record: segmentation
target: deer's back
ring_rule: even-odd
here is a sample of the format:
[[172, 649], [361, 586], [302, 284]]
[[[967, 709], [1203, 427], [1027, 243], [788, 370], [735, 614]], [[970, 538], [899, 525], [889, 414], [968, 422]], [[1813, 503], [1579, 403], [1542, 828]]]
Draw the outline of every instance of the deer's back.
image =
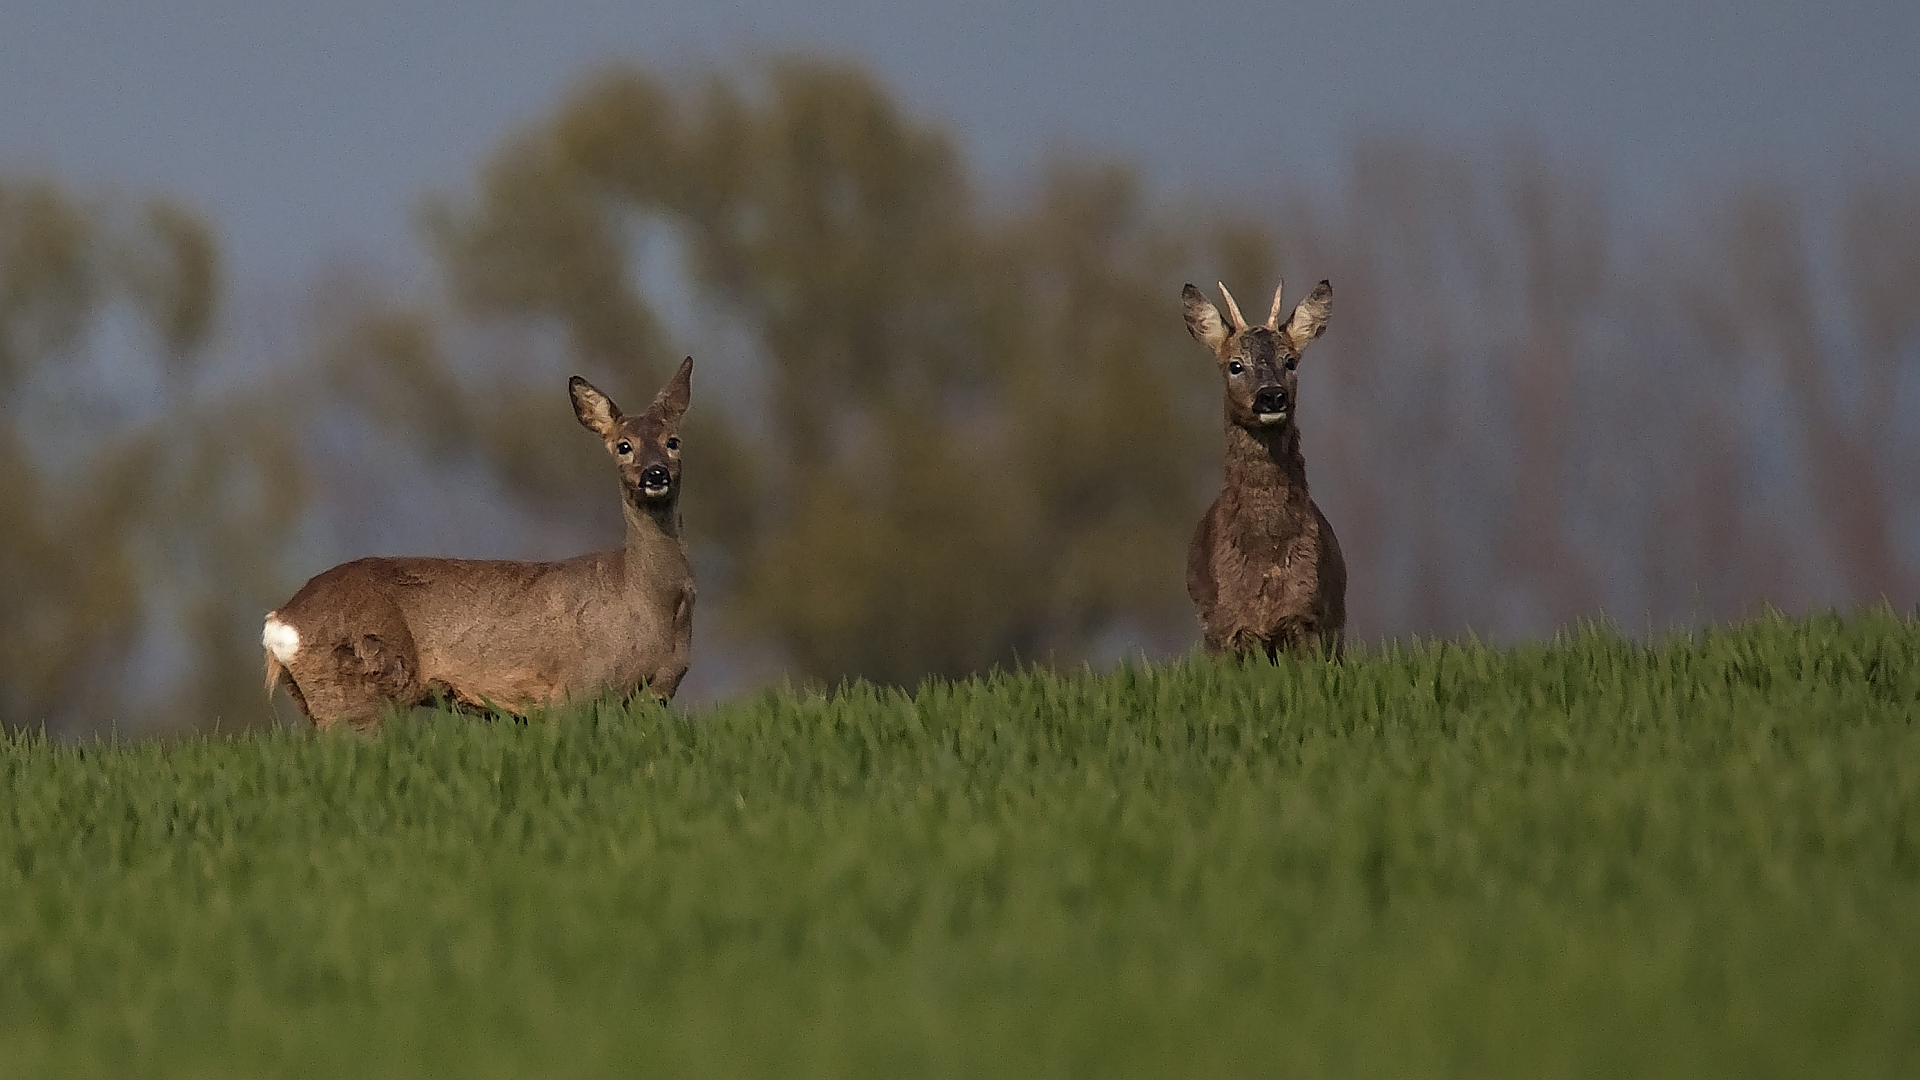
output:
[[412, 655], [418, 683], [473, 704], [492, 703], [510, 707], [592, 695], [609, 688], [628, 694], [676, 666], [672, 682], [684, 671], [690, 636], [691, 589], [683, 581], [636, 589], [625, 586], [623, 552], [598, 552], [553, 563], [432, 558], [365, 558], [335, 567], [311, 579], [277, 614], [299, 632], [303, 649], [351, 647], [369, 634]]

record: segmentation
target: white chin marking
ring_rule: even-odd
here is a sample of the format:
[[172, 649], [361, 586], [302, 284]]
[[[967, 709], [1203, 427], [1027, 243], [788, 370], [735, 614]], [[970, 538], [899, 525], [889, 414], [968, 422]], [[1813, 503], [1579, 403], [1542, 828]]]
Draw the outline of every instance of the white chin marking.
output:
[[278, 620], [275, 613], [270, 613], [265, 622], [262, 637], [262, 644], [282, 664], [289, 664], [300, 648], [299, 636], [295, 628]]
[[1287, 413], [1283, 412], [1277, 413], [1266, 413], [1256, 414], [1256, 420], [1263, 425], [1268, 425], [1282, 422], [1287, 418]]
[[643, 487], [642, 491], [645, 496], [649, 498], [659, 498], [664, 496], [670, 491], [670, 486], [661, 486], [659, 487]]

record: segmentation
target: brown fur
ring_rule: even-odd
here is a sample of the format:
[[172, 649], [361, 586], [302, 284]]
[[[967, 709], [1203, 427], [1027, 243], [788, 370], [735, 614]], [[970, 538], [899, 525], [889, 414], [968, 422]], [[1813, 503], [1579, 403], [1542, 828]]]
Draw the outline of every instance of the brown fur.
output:
[[1201, 619], [1208, 650], [1244, 653], [1319, 650], [1337, 658], [1344, 644], [1346, 567], [1333, 529], [1309, 494], [1297, 423], [1297, 365], [1303, 346], [1324, 332], [1331, 301], [1331, 286], [1323, 280], [1297, 308], [1286, 326], [1279, 326], [1280, 291], [1265, 326], [1247, 327], [1230, 295], [1225, 293], [1230, 318], [1223, 321], [1218, 310], [1190, 283], [1182, 292], [1189, 332], [1215, 353], [1225, 384], [1225, 484], [1199, 525], [1188, 552], [1187, 587]]
[[[437, 693], [463, 705], [517, 712], [612, 691], [628, 697], [645, 688], [662, 701], [671, 698], [688, 666], [695, 594], [678, 512], [680, 477], [677, 425], [689, 402], [690, 357], [643, 415], [624, 418], [611, 400], [576, 375], [569, 385], [578, 420], [603, 438], [621, 473], [626, 546], [555, 562], [365, 557], [319, 574], [269, 617], [294, 628], [299, 636], [298, 650], [283, 664], [269, 649], [265, 663], [269, 692], [283, 680], [300, 710], [322, 729], [344, 720], [361, 730], [375, 726], [384, 705], [416, 706]], [[665, 469], [666, 489], [647, 491], [648, 469]]]

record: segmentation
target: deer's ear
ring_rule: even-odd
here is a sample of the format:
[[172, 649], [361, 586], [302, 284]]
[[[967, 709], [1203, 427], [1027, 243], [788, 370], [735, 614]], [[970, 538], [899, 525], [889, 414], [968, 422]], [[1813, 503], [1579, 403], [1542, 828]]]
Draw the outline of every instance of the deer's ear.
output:
[[583, 426], [604, 438], [611, 438], [622, 415], [616, 404], [581, 376], [576, 375], [569, 380], [569, 389], [576, 417]]
[[685, 358], [674, 375], [657, 395], [650, 408], [670, 424], [676, 423], [686, 411], [690, 402], [690, 377], [694, 361], [690, 357]]
[[1182, 293], [1185, 321], [1191, 335], [1216, 354], [1229, 337], [1229, 332], [1216, 307], [1193, 284], [1189, 283], [1183, 287]]
[[1297, 350], [1304, 350], [1309, 343], [1324, 333], [1330, 312], [1332, 291], [1329, 281], [1323, 280], [1296, 307], [1286, 327], [1287, 336]]

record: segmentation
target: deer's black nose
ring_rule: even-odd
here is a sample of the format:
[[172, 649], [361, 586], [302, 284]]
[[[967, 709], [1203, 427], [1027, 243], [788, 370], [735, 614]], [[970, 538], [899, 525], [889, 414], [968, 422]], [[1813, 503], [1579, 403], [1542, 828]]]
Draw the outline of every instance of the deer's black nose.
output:
[[1258, 414], [1270, 414], [1286, 412], [1288, 405], [1288, 397], [1285, 389], [1278, 386], [1263, 386], [1256, 391], [1253, 401], [1253, 411]]
[[670, 481], [670, 475], [668, 469], [663, 465], [655, 464], [642, 471], [641, 478], [642, 485], [649, 488], [667, 486]]

